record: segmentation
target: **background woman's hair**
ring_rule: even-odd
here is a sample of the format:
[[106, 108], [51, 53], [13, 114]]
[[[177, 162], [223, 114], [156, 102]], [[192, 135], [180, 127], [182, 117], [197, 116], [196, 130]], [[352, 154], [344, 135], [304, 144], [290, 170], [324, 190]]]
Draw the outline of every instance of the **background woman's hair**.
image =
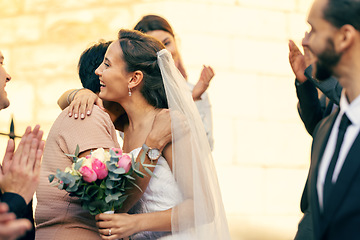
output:
[[134, 30], [136, 30], [146, 33], [150, 31], [160, 30], [165, 31], [169, 33], [175, 38], [174, 33], [172, 28], [166, 19], [156, 15], [146, 15], [138, 22], [134, 28]]
[[150, 36], [135, 30], [125, 30], [123, 29], [119, 31], [118, 38], [123, 54], [123, 58], [127, 66], [127, 72], [133, 72], [139, 69], [143, 74], [143, 83], [140, 91], [149, 104], [157, 108], [168, 108], [168, 105], [163, 82], [157, 59], [157, 52], [165, 48], [161, 42]]

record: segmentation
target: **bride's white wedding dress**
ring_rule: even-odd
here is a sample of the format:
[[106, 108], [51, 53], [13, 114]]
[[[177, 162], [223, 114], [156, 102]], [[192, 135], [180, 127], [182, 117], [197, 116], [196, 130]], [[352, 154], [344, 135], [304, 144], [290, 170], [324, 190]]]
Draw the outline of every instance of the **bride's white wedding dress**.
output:
[[[218, 182], [210, 148], [203, 123], [185, 81], [175, 65], [170, 52], [164, 49], [157, 53], [157, 59], [163, 81], [171, 117], [172, 137], [172, 171], [164, 158], [160, 157], [154, 171], [155, 177], [152, 177], [142, 197], [135, 206], [131, 209], [131, 213], [145, 213], [173, 209], [171, 219], [172, 232], [143, 232], [135, 234], [131, 239], [142, 239], [201, 240], [229, 240], [230, 236]], [[141, 147], [132, 151], [135, 157], [139, 154]]]
[[[182, 195], [175, 181], [174, 177], [170, 168], [165, 158], [162, 155], [158, 160], [157, 164], [153, 172], [155, 176], [151, 178], [147, 187], [143, 195], [137, 203], [133, 207], [128, 213], [134, 214], [163, 211], [172, 208], [178, 204], [183, 201]], [[130, 239], [172, 239], [171, 232], [148, 232], [141, 232], [133, 235]], [[137, 148], [131, 151], [131, 152], [136, 160], [141, 148]]]

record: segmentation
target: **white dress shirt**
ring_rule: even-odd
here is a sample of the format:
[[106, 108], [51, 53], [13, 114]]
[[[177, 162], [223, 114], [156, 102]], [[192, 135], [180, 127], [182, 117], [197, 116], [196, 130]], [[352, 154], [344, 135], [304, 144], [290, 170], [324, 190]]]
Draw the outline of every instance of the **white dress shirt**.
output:
[[[205, 129], [205, 130], [208, 140], [211, 149], [212, 151], [214, 147], [213, 132], [212, 113], [211, 106], [207, 92], [205, 91], [201, 96], [200, 100], [195, 101], [195, 104], [198, 110]], [[188, 82], [186, 82], [188, 86], [192, 93], [194, 86], [194, 85]]]
[[343, 165], [346, 157], [354, 141], [359, 134], [360, 126], [360, 96], [357, 97], [353, 102], [349, 103], [345, 95], [345, 91], [343, 90], [341, 95], [340, 104], [340, 111], [336, 119], [333, 127], [322, 158], [319, 168], [317, 183], [317, 189], [320, 209], [323, 210], [323, 196], [324, 184], [326, 176], [332, 157], [334, 153], [337, 139], [338, 131], [341, 119], [345, 112], [351, 122], [346, 131], [343, 142], [340, 149], [339, 155], [334, 171], [332, 178], [332, 183], [336, 182]]

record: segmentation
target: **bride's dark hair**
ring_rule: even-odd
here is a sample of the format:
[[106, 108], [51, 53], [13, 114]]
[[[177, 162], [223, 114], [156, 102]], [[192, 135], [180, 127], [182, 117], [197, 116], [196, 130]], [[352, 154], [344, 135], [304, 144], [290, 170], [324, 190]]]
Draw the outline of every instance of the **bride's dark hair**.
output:
[[165, 48], [161, 42], [150, 36], [135, 30], [127, 30], [123, 29], [119, 31], [118, 38], [123, 53], [122, 57], [126, 64], [128, 72], [133, 72], [139, 70], [143, 73], [143, 84], [140, 91], [149, 104], [157, 108], [168, 108], [168, 105], [163, 82], [157, 59], [157, 52]]

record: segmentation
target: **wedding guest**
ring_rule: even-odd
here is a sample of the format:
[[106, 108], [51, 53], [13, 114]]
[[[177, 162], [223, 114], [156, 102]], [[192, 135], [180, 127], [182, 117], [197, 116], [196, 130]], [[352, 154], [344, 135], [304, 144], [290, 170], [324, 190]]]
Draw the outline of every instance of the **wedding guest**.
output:
[[[338, 82], [333, 76], [323, 81], [319, 81], [313, 78], [312, 68], [316, 59], [310, 51], [308, 47], [308, 40], [309, 36], [306, 32], [302, 42], [304, 52], [304, 56], [292, 40], [289, 41], [289, 61], [296, 78], [295, 83], [297, 96], [299, 101], [297, 106], [300, 117], [304, 124], [306, 129], [311, 136], [317, 124], [323, 119], [329, 115], [332, 111], [336, 110], [339, 103], [342, 88]], [[313, 239], [313, 233], [311, 213], [307, 199], [307, 190], [305, 190], [301, 199], [300, 209], [304, 214], [298, 225], [298, 230], [295, 237], [295, 240], [309, 240]], [[319, 100], [317, 87], [323, 93]]]
[[[38, 124], [33, 130], [28, 126], [15, 152], [14, 140], [9, 139], [4, 158], [0, 167], [0, 201], [7, 204], [0, 204], [1, 216], [5, 218], [0, 221], [0, 239], [14, 239], [26, 233], [21, 239], [34, 239], [35, 232], [34, 227], [34, 223], [32, 211], [32, 199], [39, 181], [40, 165], [44, 143], [41, 139], [43, 134]], [[5, 90], [6, 83], [10, 81], [11, 77], [3, 67], [4, 57], [0, 51], [0, 110], [8, 107], [10, 103]], [[16, 220], [15, 217], [25, 219]]]
[[313, 142], [311, 154], [311, 164], [306, 185], [303, 194], [311, 212], [313, 224], [314, 239], [358, 239], [360, 232], [358, 225], [360, 221], [360, 207], [358, 203], [360, 199], [360, 164], [359, 160], [360, 138], [359, 134], [360, 98], [360, 83], [359, 79], [360, 45], [360, 0], [315, 0], [308, 16], [308, 21], [312, 28], [309, 38], [308, 47], [317, 59], [316, 64], [316, 79], [325, 80], [331, 76], [335, 76], [343, 88], [338, 109], [319, 123], [313, 133]]
[[183, 76], [189, 88], [192, 92], [192, 96], [194, 100], [201, 117], [208, 139], [211, 149], [214, 147], [213, 132], [212, 114], [211, 107], [208, 94], [206, 91], [209, 86], [210, 82], [215, 75], [213, 69], [209, 66], [204, 65], [200, 75], [199, 79], [195, 85], [191, 84], [188, 80], [188, 76], [180, 54], [174, 32], [171, 26], [168, 21], [164, 18], [156, 15], [146, 15], [137, 23], [134, 29], [140, 31], [156, 38], [163, 43], [166, 49], [171, 53], [177, 67]]
[[[43, 168], [41, 172], [40, 184], [37, 190], [38, 205], [36, 210], [35, 219], [37, 226], [36, 239], [100, 239], [100, 238], [95, 222], [94, 217], [81, 208], [79, 200], [71, 197], [56, 188], [49, 185], [48, 179], [48, 175], [55, 173], [57, 169], [64, 169], [72, 163], [71, 159], [64, 154], [74, 154], [77, 143], [80, 148], [80, 157], [88, 155], [92, 149], [101, 148], [119, 147], [117, 140], [114, 126], [109, 115], [103, 111], [98, 107], [94, 107], [91, 115], [82, 121], [77, 121], [73, 118], [68, 118], [68, 113], [66, 109], [61, 113], [51, 128], [44, 153]], [[105, 52], [110, 42], [102, 42], [94, 45], [84, 51], [80, 58], [79, 65], [79, 75], [84, 87], [88, 87], [96, 91], [100, 86], [98, 76], [95, 75], [95, 70], [102, 61]], [[162, 112], [156, 118], [152, 127], [153, 131], [150, 132], [145, 141], [149, 146], [161, 149], [171, 140], [171, 133], [169, 119], [166, 113]], [[141, 196], [141, 191], [130, 190], [128, 200], [124, 204], [123, 208], [130, 208]], [[136, 182], [140, 188], [145, 189], [150, 177], [146, 177]], [[112, 113], [115, 120], [122, 112], [114, 110]]]

